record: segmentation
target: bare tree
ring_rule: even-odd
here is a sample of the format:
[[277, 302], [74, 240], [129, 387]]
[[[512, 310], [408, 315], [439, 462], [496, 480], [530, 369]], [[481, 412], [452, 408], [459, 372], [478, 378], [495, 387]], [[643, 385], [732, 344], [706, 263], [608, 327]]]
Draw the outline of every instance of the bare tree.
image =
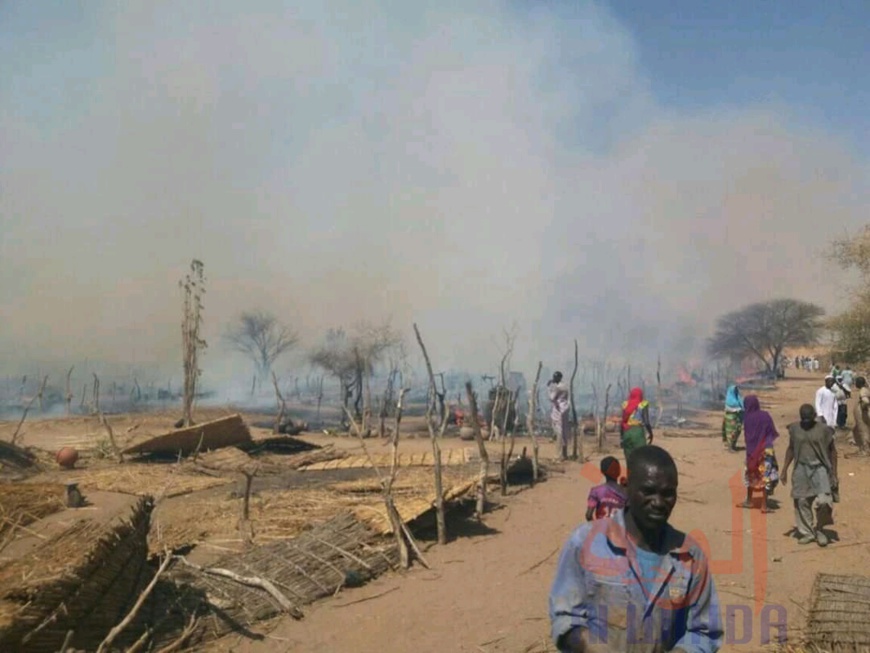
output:
[[310, 362], [336, 378], [340, 385], [342, 407], [347, 408], [353, 398], [354, 416], [359, 419], [363, 416], [363, 401], [366, 397], [365, 389], [366, 381], [374, 372], [388, 350], [400, 345], [401, 339], [388, 323], [377, 325], [362, 323], [356, 326], [349, 335], [344, 329], [329, 329], [323, 343], [308, 354]]
[[248, 357], [254, 363], [257, 385], [268, 379], [274, 364], [280, 356], [293, 348], [299, 341], [299, 336], [295, 331], [279, 322], [273, 314], [258, 310], [242, 313], [237, 319], [234, 325], [230, 328], [225, 337], [232, 348]]
[[190, 263], [190, 271], [179, 284], [184, 296], [182, 330], [184, 380], [183, 401], [183, 423], [185, 427], [189, 426], [193, 423], [192, 414], [198, 380], [201, 375], [201, 370], [199, 366], [199, 352], [207, 347], [206, 341], [200, 337], [200, 331], [202, 324], [203, 297], [205, 293], [204, 263], [195, 259]]

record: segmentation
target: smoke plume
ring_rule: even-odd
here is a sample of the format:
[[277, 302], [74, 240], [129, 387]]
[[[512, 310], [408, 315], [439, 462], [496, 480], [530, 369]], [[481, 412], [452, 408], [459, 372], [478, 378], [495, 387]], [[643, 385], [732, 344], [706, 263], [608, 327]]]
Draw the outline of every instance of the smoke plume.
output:
[[329, 327], [387, 320], [410, 336], [417, 321], [439, 368], [494, 369], [503, 330], [518, 326], [515, 366], [530, 371], [539, 357], [561, 365], [578, 337], [583, 354], [625, 359], [690, 354], [718, 315], [748, 302], [780, 296], [795, 296], [835, 309], [842, 300], [837, 269], [822, 255], [829, 240], [865, 221], [868, 164], [835, 137], [797, 120], [788, 106], [768, 104], [681, 113], [661, 104], [649, 90], [631, 36], [601, 4], [581, 3], [570, 11], [483, 0], [476, 2], [100, 2], [82, 4], [6, 3], [0, 10], [0, 305], [0, 355], [11, 372], [87, 360], [120, 366], [148, 366], [180, 379], [180, 279], [192, 257], [206, 262], [206, 379], [249, 376], [249, 363], [227, 353], [218, 336], [240, 311], [263, 307], [299, 329], [310, 345]]

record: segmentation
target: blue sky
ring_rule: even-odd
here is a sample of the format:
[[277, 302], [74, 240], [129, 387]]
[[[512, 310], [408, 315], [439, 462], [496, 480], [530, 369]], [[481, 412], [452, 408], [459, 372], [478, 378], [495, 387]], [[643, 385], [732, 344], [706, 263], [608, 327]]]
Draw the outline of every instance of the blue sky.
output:
[[665, 105], [686, 109], [775, 102], [788, 105], [797, 115], [845, 135], [866, 158], [870, 152], [870, 1], [781, 0], [777, 1], [739, 0], [720, 1], [680, 0], [653, 3], [642, 0], [612, 0], [606, 4], [634, 36], [638, 53], [638, 65], [648, 78], [655, 97]]

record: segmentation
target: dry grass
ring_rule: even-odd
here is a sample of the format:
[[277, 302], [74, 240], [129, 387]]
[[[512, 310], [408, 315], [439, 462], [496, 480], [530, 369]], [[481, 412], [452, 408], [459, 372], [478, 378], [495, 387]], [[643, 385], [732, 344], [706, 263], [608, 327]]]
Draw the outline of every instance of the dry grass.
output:
[[66, 471], [60, 470], [46, 472], [26, 482], [57, 483], [78, 483], [83, 493], [90, 491], [99, 491], [114, 492], [141, 496], [150, 495], [176, 496], [223, 485], [233, 482], [232, 478], [216, 477], [193, 473], [186, 467], [173, 464], [106, 464]]
[[0, 487], [0, 551], [21, 526], [26, 526], [56, 512], [64, 509], [66, 504], [66, 490], [64, 485], [56, 483], [23, 484], [19, 483], [2, 483]]

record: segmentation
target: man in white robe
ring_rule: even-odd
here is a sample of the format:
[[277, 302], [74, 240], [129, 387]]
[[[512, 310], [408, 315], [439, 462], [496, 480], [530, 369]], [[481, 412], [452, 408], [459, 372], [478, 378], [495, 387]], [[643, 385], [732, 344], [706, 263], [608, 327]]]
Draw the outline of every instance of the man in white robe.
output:
[[838, 403], [836, 394], [832, 389], [835, 383], [835, 379], [829, 375], [825, 379], [825, 385], [817, 390], [815, 397], [815, 409], [818, 417], [824, 420], [826, 424], [832, 428], [836, 428], [837, 420]]

